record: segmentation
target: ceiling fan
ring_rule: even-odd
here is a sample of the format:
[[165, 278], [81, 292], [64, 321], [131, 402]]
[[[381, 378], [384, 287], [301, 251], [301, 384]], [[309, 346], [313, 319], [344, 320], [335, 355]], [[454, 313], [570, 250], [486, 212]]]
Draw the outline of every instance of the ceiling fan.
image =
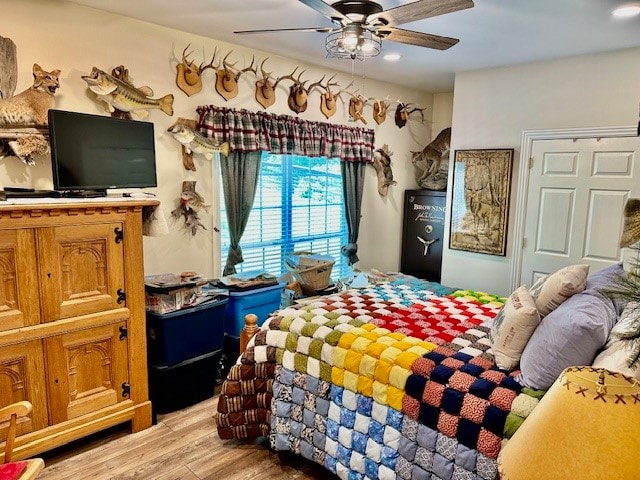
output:
[[[289, 28], [235, 31], [236, 34], [248, 34], [293, 31], [329, 33], [326, 43], [327, 50], [331, 56], [346, 57], [373, 56], [379, 53], [382, 39], [400, 43], [441, 50], [445, 50], [458, 43], [459, 39], [397, 28], [398, 25], [454, 12], [473, 7], [475, 3], [471, 0], [420, 0], [385, 10], [378, 3], [368, 0], [340, 0], [330, 5], [321, 0], [299, 0], [299, 1], [327, 17], [337, 26], [333, 27]], [[378, 49], [367, 54], [367, 49]]]

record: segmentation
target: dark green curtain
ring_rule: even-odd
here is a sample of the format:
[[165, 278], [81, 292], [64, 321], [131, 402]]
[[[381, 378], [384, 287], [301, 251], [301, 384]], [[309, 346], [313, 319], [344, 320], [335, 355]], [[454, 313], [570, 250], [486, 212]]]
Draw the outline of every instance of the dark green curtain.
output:
[[220, 161], [223, 190], [231, 243], [227, 256], [227, 260], [223, 272], [224, 276], [236, 273], [235, 265], [243, 262], [242, 251], [240, 245], [240, 241], [247, 224], [254, 200], [257, 186], [261, 160], [261, 151], [252, 152], [232, 152], [226, 157], [220, 154]]
[[341, 162], [341, 170], [343, 181], [343, 193], [346, 219], [348, 230], [348, 243], [342, 247], [341, 252], [343, 256], [347, 257], [349, 265], [355, 264], [359, 259], [357, 255], [357, 244], [359, 229], [365, 172], [366, 163], [360, 162]]

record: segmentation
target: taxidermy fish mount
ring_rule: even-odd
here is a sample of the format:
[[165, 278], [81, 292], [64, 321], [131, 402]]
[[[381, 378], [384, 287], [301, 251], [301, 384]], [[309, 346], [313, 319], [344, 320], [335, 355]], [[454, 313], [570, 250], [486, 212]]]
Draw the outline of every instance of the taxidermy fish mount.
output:
[[[213, 153], [219, 153], [225, 156], [229, 156], [229, 146], [228, 141], [220, 144], [206, 137], [195, 130], [195, 121], [191, 121], [183, 119], [178, 119], [178, 121], [167, 130], [181, 143], [183, 148], [183, 165], [189, 170], [195, 171], [195, 166], [192, 159], [193, 153], [202, 154], [208, 160], [213, 160]], [[190, 159], [185, 159], [185, 155], [189, 155]]]
[[[113, 70], [114, 75], [109, 74], [95, 67], [92, 68], [91, 74], [82, 76], [91, 91], [97, 95], [98, 100], [104, 102], [106, 111], [115, 117], [126, 118], [141, 120], [147, 117], [150, 109], [159, 109], [171, 117], [173, 113], [173, 105], [174, 97], [171, 93], [157, 99], [151, 98], [154, 94], [151, 88], [147, 86], [137, 88], [128, 81], [128, 71], [121, 65]], [[126, 115], [119, 113], [123, 111]]]

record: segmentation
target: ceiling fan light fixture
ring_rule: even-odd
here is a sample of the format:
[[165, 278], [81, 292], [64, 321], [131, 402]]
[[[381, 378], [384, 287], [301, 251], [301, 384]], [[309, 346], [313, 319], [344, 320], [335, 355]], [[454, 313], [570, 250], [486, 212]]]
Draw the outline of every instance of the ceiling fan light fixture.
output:
[[371, 32], [357, 25], [349, 25], [340, 31], [331, 33], [326, 38], [325, 45], [328, 56], [332, 58], [365, 60], [364, 58], [377, 56], [381, 50], [382, 43], [380, 38]]
[[636, 16], [640, 14], [640, 4], [627, 4], [613, 10], [612, 15], [617, 18], [627, 18]]

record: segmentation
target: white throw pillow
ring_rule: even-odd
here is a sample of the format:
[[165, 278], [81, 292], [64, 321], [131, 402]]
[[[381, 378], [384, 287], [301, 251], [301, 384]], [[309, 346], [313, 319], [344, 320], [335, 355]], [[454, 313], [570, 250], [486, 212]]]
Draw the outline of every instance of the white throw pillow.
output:
[[504, 306], [493, 322], [491, 329], [492, 350], [495, 358], [495, 362], [498, 367], [505, 369], [513, 369], [518, 365], [522, 353], [529, 339], [540, 322], [541, 318], [531, 295], [525, 286], [521, 286], [509, 296]]
[[622, 313], [618, 322], [613, 328], [603, 351], [594, 359], [593, 366], [597, 368], [604, 368], [613, 371], [619, 372], [636, 379], [640, 381], [640, 364], [636, 364], [633, 368], [629, 367], [627, 363], [632, 353], [632, 347], [630, 342], [624, 341], [616, 337], [616, 335], [627, 333], [635, 323], [637, 325], [640, 315], [640, 305], [636, 302], [629, 302]]
[[589, 272], [589, 265], [584, 264], [580, 265], [571, 265], [563, 268], [550, 275], [542, 278], [533, 285], [530, 290], [531, 295], [535, 300], [535, 304], [540, 314], [540, 317], [543, 318], [554, 310], [571, 296], [584, 290]]

